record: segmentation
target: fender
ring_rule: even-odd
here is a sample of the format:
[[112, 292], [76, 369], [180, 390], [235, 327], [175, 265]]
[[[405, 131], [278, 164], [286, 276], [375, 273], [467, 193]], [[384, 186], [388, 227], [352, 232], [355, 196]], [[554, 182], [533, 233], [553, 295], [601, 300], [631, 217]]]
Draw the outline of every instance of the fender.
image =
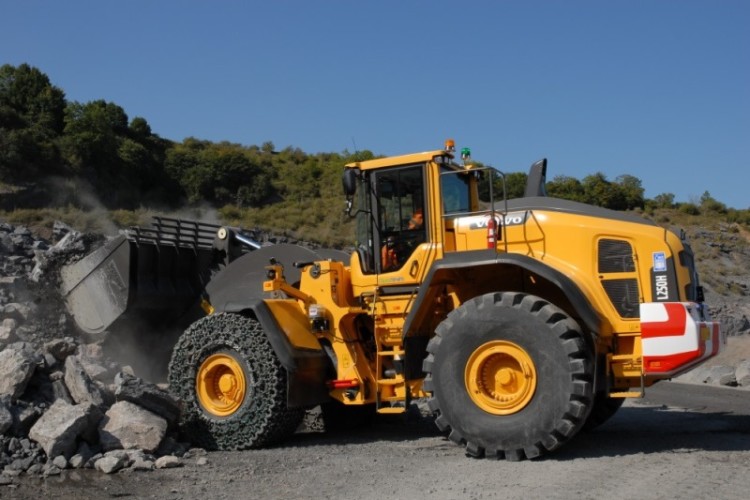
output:
[[[570, 302], [586, 328], [594, 337], [601, 330], [602, 318], [594, 308], [580, 289], [572, 280], [557, 270], [533, 258], [519, 254], [498, 253], [493, 250], [474, 251], [449, 253], [442, 259], [434, 264], [428, 273], [418, 293], [413, 306], [408, 314], [404, 327], [405, 336], [410, 335], [413, 327], [419, 323], [429, 309], [429, 305], [436, 294], [436, 287], [441, 284], [442, 278], [446, 271], [458, 270], [481, 267], [510, 266], [536, 274], [551, 283], [562, 291]], [[496, 290], [486, 290], [486, 292], [505, 290], [500, 282]]]
[[212, 277], [205, 287], [204, 291], [211, 305], [218, 311], [236, 312], [247, 308], [256, 301], [264, 299], [263, 282], [268, 279], [266, 267], [272, 258], [283, 265], [285, 278], [288, 283], [292, 284], [300, 280], [301, 271], [293, 265], [295, 261], [313, 261], [322, 259], [314, 252], [301, 246], [286, 244], [279, 244], [262, 248], [248, 253], [233, 261]]
[[[329, 391], [326, 382], [332, 367], [331, 361], [309, 329], [309, 320], [294, 302], [289, 300], [270, 300], [255, 299], [247, 301], [241, 308], [223, 308], [227, 312], [250, 312], [260, 323], [278, 359], [287, 372], [287, 403], [290, 408], [299, 407], [311, 407], [330, 400]], [[278, 320], [283, 317], [283, 324]]]
[[206, 285], [204, 292], [212, 306], [218, 311], [235, 311], [245, 309], [256, 300], [266, 298], [263, 289], [263, 283], [268, 279], [266, 267], [272, 259], [284, 266], [284, 278], [288, 283], [293, 285], [301, 280], [301, 270], [294, 265], [295, 262], [310, 262], [331, 259], [345, 261], [350, 257], [342, 251], [320, 248], [314, 251], [297, 245], [287, 244], [275, 244], [244, 254], [216, 273]]

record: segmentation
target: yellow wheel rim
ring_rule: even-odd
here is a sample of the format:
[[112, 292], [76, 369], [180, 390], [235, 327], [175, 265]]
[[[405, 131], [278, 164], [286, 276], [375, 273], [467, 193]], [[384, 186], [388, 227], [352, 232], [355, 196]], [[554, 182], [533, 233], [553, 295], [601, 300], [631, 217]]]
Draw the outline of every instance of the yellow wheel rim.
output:
[[466, 388], [473, 402], [484, 411], [494, 415], [507, 415], [517, 413], [527, 406], [534, 395], [537, 383], [537, 375], [533, 361], [526, 351], [516, 344], [508, 341], [492, 341], [479, 346], [468, 359], [465, 369], [465, 380]]
[[222, 353], [210, 355], [199, 367], [196, 379], [196, 392], [201, 406], [210, 414], [222, 417], [230, 416], [240, 408], [246, 395], [247, 381], [241, 366], [233, 356]]

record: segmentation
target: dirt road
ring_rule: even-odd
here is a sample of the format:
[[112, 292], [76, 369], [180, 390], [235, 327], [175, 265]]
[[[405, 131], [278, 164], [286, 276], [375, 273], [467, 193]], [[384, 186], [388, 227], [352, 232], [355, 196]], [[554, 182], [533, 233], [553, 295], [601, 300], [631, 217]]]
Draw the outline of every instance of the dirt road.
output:
[[591, 433], [582, 434], [557, 453], [545, 459], [517, 463], [467, 458], [461, 449], [442, 437], [427, 418], [414, 414], [410, 420], [380, 419], [372, 429], [343, 435], [303, 432], [280, 448], [239, 452], [216, 452], [187, 459], [183, 468], [109, 475], [91, 471], [64, 471], [63, 476], [47, 478], [19, 477], [17, 485], [0, 487], [1, 498], [153, 498], [166, 499], [313, 498], [398, 499], [445, 498], [559, 498], [563, 499], [634, 498], [746, 498], [750, 487], [750, 391], [669, 383], [662, 383], [649, 390], [646, 399], [628, 402], [612, 420]]

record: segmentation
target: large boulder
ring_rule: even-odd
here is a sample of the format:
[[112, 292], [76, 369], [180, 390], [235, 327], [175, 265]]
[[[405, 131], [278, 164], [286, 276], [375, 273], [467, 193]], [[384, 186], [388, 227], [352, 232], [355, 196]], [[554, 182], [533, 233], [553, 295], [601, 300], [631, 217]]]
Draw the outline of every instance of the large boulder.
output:
[[102, 416], [101, 411], [94, 405], [90, 403], [75, 405], [71, 405], [59, 399], [38, 419], [29, 431], [29, 438], [37, 442], [41, 445], [48, 457], [54, 457], [62, 455], [69, 459], [76, 451], [78, 438], [91, 438], [92, 431], [96, 429], [98, 423]]
[[106, 384], [112, 383], [113, 378], [120, 368], [118, 364], [106, 359], [104, 354], [103, 347], [100, 343], [81, 344], [79, 351], [79, 361], [88, 375], [94, 380]]
[[180, 411], [179, 403], [171, 394], [155, 385], [121, 371], [115, 377], [115, 397], [117, 401], [128, 401], [148, 410], [160, 416], [166, 420], [169, 425], [175, 425], [179, 417]]
[[127, 401], [119, 401], [109, 409], [100, 423], [99, 434], [100, 444], [104, 450], [112, 450], [122, 448], [138, 448], [150, 453], [156, 450], [166, 434], [167, 428], [167, 423], [165, 419], [143, 408]]
[[4, 318], [0, 324], [0, 347], [9, 343], [14, 338], [14, 334], [17, 326], [17, 321], [12, 318]]
[[104, 394], [87, 373], [77, 356], [70, 355], [65, 360], [65, 371], [64, 380], [72, 398], [77, 404], [86, 403], [92, 403], [100, 407], [105, 406], [105, 398]]
[[737, 382], [735, 374], [735, 368], [731, 366], [721, 365], [709, 367], [708, 375], [706, 378], [705, 383], [712, 385], [731, 386], [736, 386]]
[[158, 458], [155, 462], [155, 468], [160, 469], [182, 467], [183, 463], [178, 457], [170, 455], [166, 455], [168, 456], [163, 456]]
[[11, 429], [7, 432], [11, 435], [18, 436], [27, 436], [30, 429], [33, 425], [43, 413], [43, 409], [31, 403], [26, 402], [22, 400], [16, 400], [14, 404], [10, 407], [10, 411], [13, 416], [13, 423]]
[[8, 303], [0, 309], [4, 317], [9, 318], [15, 319], [17, 321], [22, 322], [26, 321], [33, 312], [32, 305], [24, 303]]
[[57, 361], [64, 361], [69, 356], [75, 353], [77, 346], [75, 340], [71, 337], [67, 337], [63, 338], [57, 338], [45, 343], [43, 346], [43, 350], [47, 353], [51, 354]]
[[750, 360], [746, 359], [739, 362], [736, 368], [735, 374], [736, 380], [738, 385], [745, 388], [750, 388]]
[[113, 453], [111, 452], [94, 462], [94, 468], [97, 470], [107, 474], [112, 474], [129, 465], [129, 458], [127, 454], [121, 453]]
[[4, 395], [8, 395], [14, 398], [20, 397], [24, 392], [28, 383], [34, 372], [36, 365], [36, 360], [33, 352], [25, 343], [18, 343], [9, 345], [0, 352], [0, 396]]

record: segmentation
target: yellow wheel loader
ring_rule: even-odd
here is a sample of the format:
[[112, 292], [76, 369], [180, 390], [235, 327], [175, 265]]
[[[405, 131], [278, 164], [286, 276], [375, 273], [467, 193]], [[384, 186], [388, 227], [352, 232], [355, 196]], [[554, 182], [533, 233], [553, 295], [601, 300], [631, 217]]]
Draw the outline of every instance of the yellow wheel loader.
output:
[[[459, 163], [451, 141], [445, 149], [347, 164], [342, 177], [348, 214], [356, 220], [356, 243], [351, 255], [280, 245], [260, 248], [235, 228], [218, 228], [204, 267], [194, 295], [207, 313], [188, 327], [175, 344], [169, 366], [169, 387], [184, 403], [182, 427], [195, 443], [214, 449], [239, 449], [265, 446], [288, 437], [296, 430], [305, 409], [320, 405], [329, 425], [357, 425], [376, 413], [403, 414], [415, 399], [427, 398], [439, 428], [471, 455], [519, 460], [538, 457], [561, 446], [583, 428], [593, 428], [612, 416], [627, 397], [641, 397], [648, 386], [687, 371], [718, 352], [724, 341], [718, 322], [710, 321], [690, 248], [684, 237], [640, 217], [545, 196], [546, 159], [532, 165], [524, 198], [508, 199], [500, 189], [504, 176], [491, 168], [473, 168], [465, 150]], [[130, 239], [129, 257], [135, 261], [144, 244]]]

